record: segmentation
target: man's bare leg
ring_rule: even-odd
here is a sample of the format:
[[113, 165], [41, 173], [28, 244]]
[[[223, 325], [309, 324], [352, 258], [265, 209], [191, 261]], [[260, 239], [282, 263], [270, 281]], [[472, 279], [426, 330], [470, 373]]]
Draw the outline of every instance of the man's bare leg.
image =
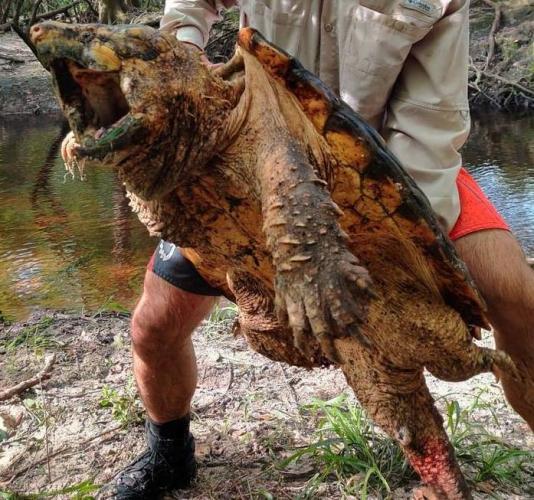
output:
[[528, 265], [524, 254], [512, 234], [507, 231], [495, 229], [476, 232], [458, 239], [455, 244], [461, 258], [465, 261], [472, 276], [487, 303], [489, 320], [494, 328], [497, 347], [509, 353], [522, 373], [524, 379], [521, 383], [503, 373], [501, 378], [506, 397], [515, 410], [521, 415], [534, 431], [534, 272]]
[[182, 290], [173, 286], [150, 271], [146, 272], [143, 294], [135, 310], [132, 321], [132, 345], [134, 365], [134, 372], [140, 393], [149, 417], [153, 422], [162, 423], [176, 419], [189, 413], [191, 400], [196, 387], [197, 377], [196, 359], [191, 339], [193, 331], [210, 311], [217, 299], [213, 297], [197, 295]]
[[143, 294], [135, 310], [132, 320], [132, 344], [135, 377], [149, 417], [146, 428], [148, 449], [128, 465], [100, 492], [99, 498], [111, 498], [115, 500], [139, 500], [158, 497], [160, 493], [171, 489], [187, 487], [195, 476], [194, 439], [189, 430], [189, 419], [190, 403], [196, 387], [197, 371], [195, 355], [191, 339], [193, 331], [207, 314], [216, 301], [214, 297], [193, 294], [174, 287], [151, 271], [146, 271]]

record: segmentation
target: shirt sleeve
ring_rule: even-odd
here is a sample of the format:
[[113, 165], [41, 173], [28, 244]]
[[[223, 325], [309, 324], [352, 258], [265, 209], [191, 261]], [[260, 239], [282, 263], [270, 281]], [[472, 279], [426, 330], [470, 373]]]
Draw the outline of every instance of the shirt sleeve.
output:
[[460, 213], [460, 206], [456, 180], [462, 164], [462, 159], [459, 151], [467, 139], [470, 127], [467, 87], [468, 71], [468, 1], [449, 3], [449, 10], [456, 3], [462, 4], [455, 10], [445, 14], [422, 40], [413, 45], [402, 69], [390, 98], [385, 123], [382, 131], [387, 144], [429, 199], [434, 211], [446, 221], [448, 228], [452, 229]]
[[179, 40], [197, 45], [199, 48], [204, 48], [208, 40], [210, 30], [213, 23], [220, 19], [220, 11], [231, 6], [236, 4], [236, 1], [230, 0], [166, 0], [163, 17], [160, 24], [160, 29], [167, 31], [176, 31], [176, 35]]

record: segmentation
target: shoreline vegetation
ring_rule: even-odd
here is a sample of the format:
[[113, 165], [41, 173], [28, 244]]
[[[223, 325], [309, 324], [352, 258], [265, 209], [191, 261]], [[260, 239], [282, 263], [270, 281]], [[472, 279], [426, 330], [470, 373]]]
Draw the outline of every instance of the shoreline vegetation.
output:
[[[306, 370], [272, 362], [250, 350], [243, 338], [231, 335], [236, 308], [228, 303], [217, 306], [193, 336], [199, 369], [199, 379], [192, 410], [192, 430], [196, 437], [200, 477], [191, 489], [166, 498], [194, 499], [239, 498], [271, 499], [280, 498], [408, 499], [419, 482], [395, 444], [375, 427], [358, 405], [339, 369]], [[103, 310], [91, 314], [38, 310], [25, 322], [0, 323], [0, 498], [7, 500], [51, 498], [89, 499], [144, 448], [143, 413], [132, 376], [128, 313]], [[534, 497], [534, 439], [527, 426], [506, 404], [500, 386], [492, 374], [483, 374], [461, 383], [447, 383], [428, 376], [427, 381], [476, 500], [495, 498], [526, 499]], [[482, 344], [491, 347], [492, 337], [487, 331]]]
[[[473, 112], [491, 109], [512, 112], [534, 109], [534, 6], [532, 0], [508, 0], [504, 1], [474, 0], [471, 4], [469, 81], [470, 103]], [[131, 2], [119, 1], [123, 9], [111, 15], [109, 10], [103, 10], [104, 4], [114, 4], [118, 1], [90, 0], [67, 3], [60, 0], [31, 2], [33, 8], [24, 15], [25, 0], [6, 1], [7, 6], [0, 15], [0, 115], [25, 114], [46, 114], [58, 112], [58, 108], [47, 73], [37, 60], [24, 40], [28, 43], [28, 28], [32, 23], [41, 19], [55, 19], [63, 21], [94, 22], [99, 18], [120, 22], [134, 22], [157, 26], [162, 2], [135, 1]], [[237, 11], [233, 9], [226, 12], [223, 20], [214, 26], [207, 49], [210, 59], [215, 62], [225, 61], [232, 54], [238, 25]], [[16, 6], [20, 6], [18, 13], [14, 10]], [[47, 7], [49, 3], [56, 8]]]

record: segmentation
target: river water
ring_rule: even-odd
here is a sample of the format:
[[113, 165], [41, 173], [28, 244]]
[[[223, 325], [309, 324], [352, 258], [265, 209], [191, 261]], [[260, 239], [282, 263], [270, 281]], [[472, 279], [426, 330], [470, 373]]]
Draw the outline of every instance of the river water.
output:
[[[62, 136], [60, 122], [44, 118], [0, 119], [0, 312], [5, 318], [23, 320], [36, 308], [65, 309], [75, 311], [121, 310], [131, 308], [140, 293], [145, 266], [157, 242], [148, 238], [145, 230], [130, 211], [119, 183], [112, 172], [104, 168], [91, 168], [85, 182], [67, 177], [56, 148]], [[491, 114], [474, 118], [471, 137], [463, 152], [466, 166], [507, 220], [528, 255], [534, 256], [534, 116], [514, 117]]]

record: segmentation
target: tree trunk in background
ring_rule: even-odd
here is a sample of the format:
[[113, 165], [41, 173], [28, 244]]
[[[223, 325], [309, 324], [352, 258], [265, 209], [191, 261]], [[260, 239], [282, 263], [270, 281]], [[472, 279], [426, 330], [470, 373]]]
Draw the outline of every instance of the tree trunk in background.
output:
[[123, 0], [99, 0], [99, 22], [104, 23], [111, 24], [123, 21], [125, 18], [125, 4]]
[[122, 4], [123, 3], [127, 9], [132, 8], [141, 8], [142, 6], [142, 0], [123, 0]]
[[13, 0], [6, 0], [6, 1], [4, 5], [6, 6], [2, 6], [3, 11], [2, 9], [1, 17], [0, 21], [2, 24], [6, 22], [7, 20], [11, 5], [12, 1]]
[[126, 12], [131, 9], [138, 9], [142, 7], [142, 0], [99, 0], [99, 22], [104, 23], [111, 24], [119, 22], [126, 22]]

